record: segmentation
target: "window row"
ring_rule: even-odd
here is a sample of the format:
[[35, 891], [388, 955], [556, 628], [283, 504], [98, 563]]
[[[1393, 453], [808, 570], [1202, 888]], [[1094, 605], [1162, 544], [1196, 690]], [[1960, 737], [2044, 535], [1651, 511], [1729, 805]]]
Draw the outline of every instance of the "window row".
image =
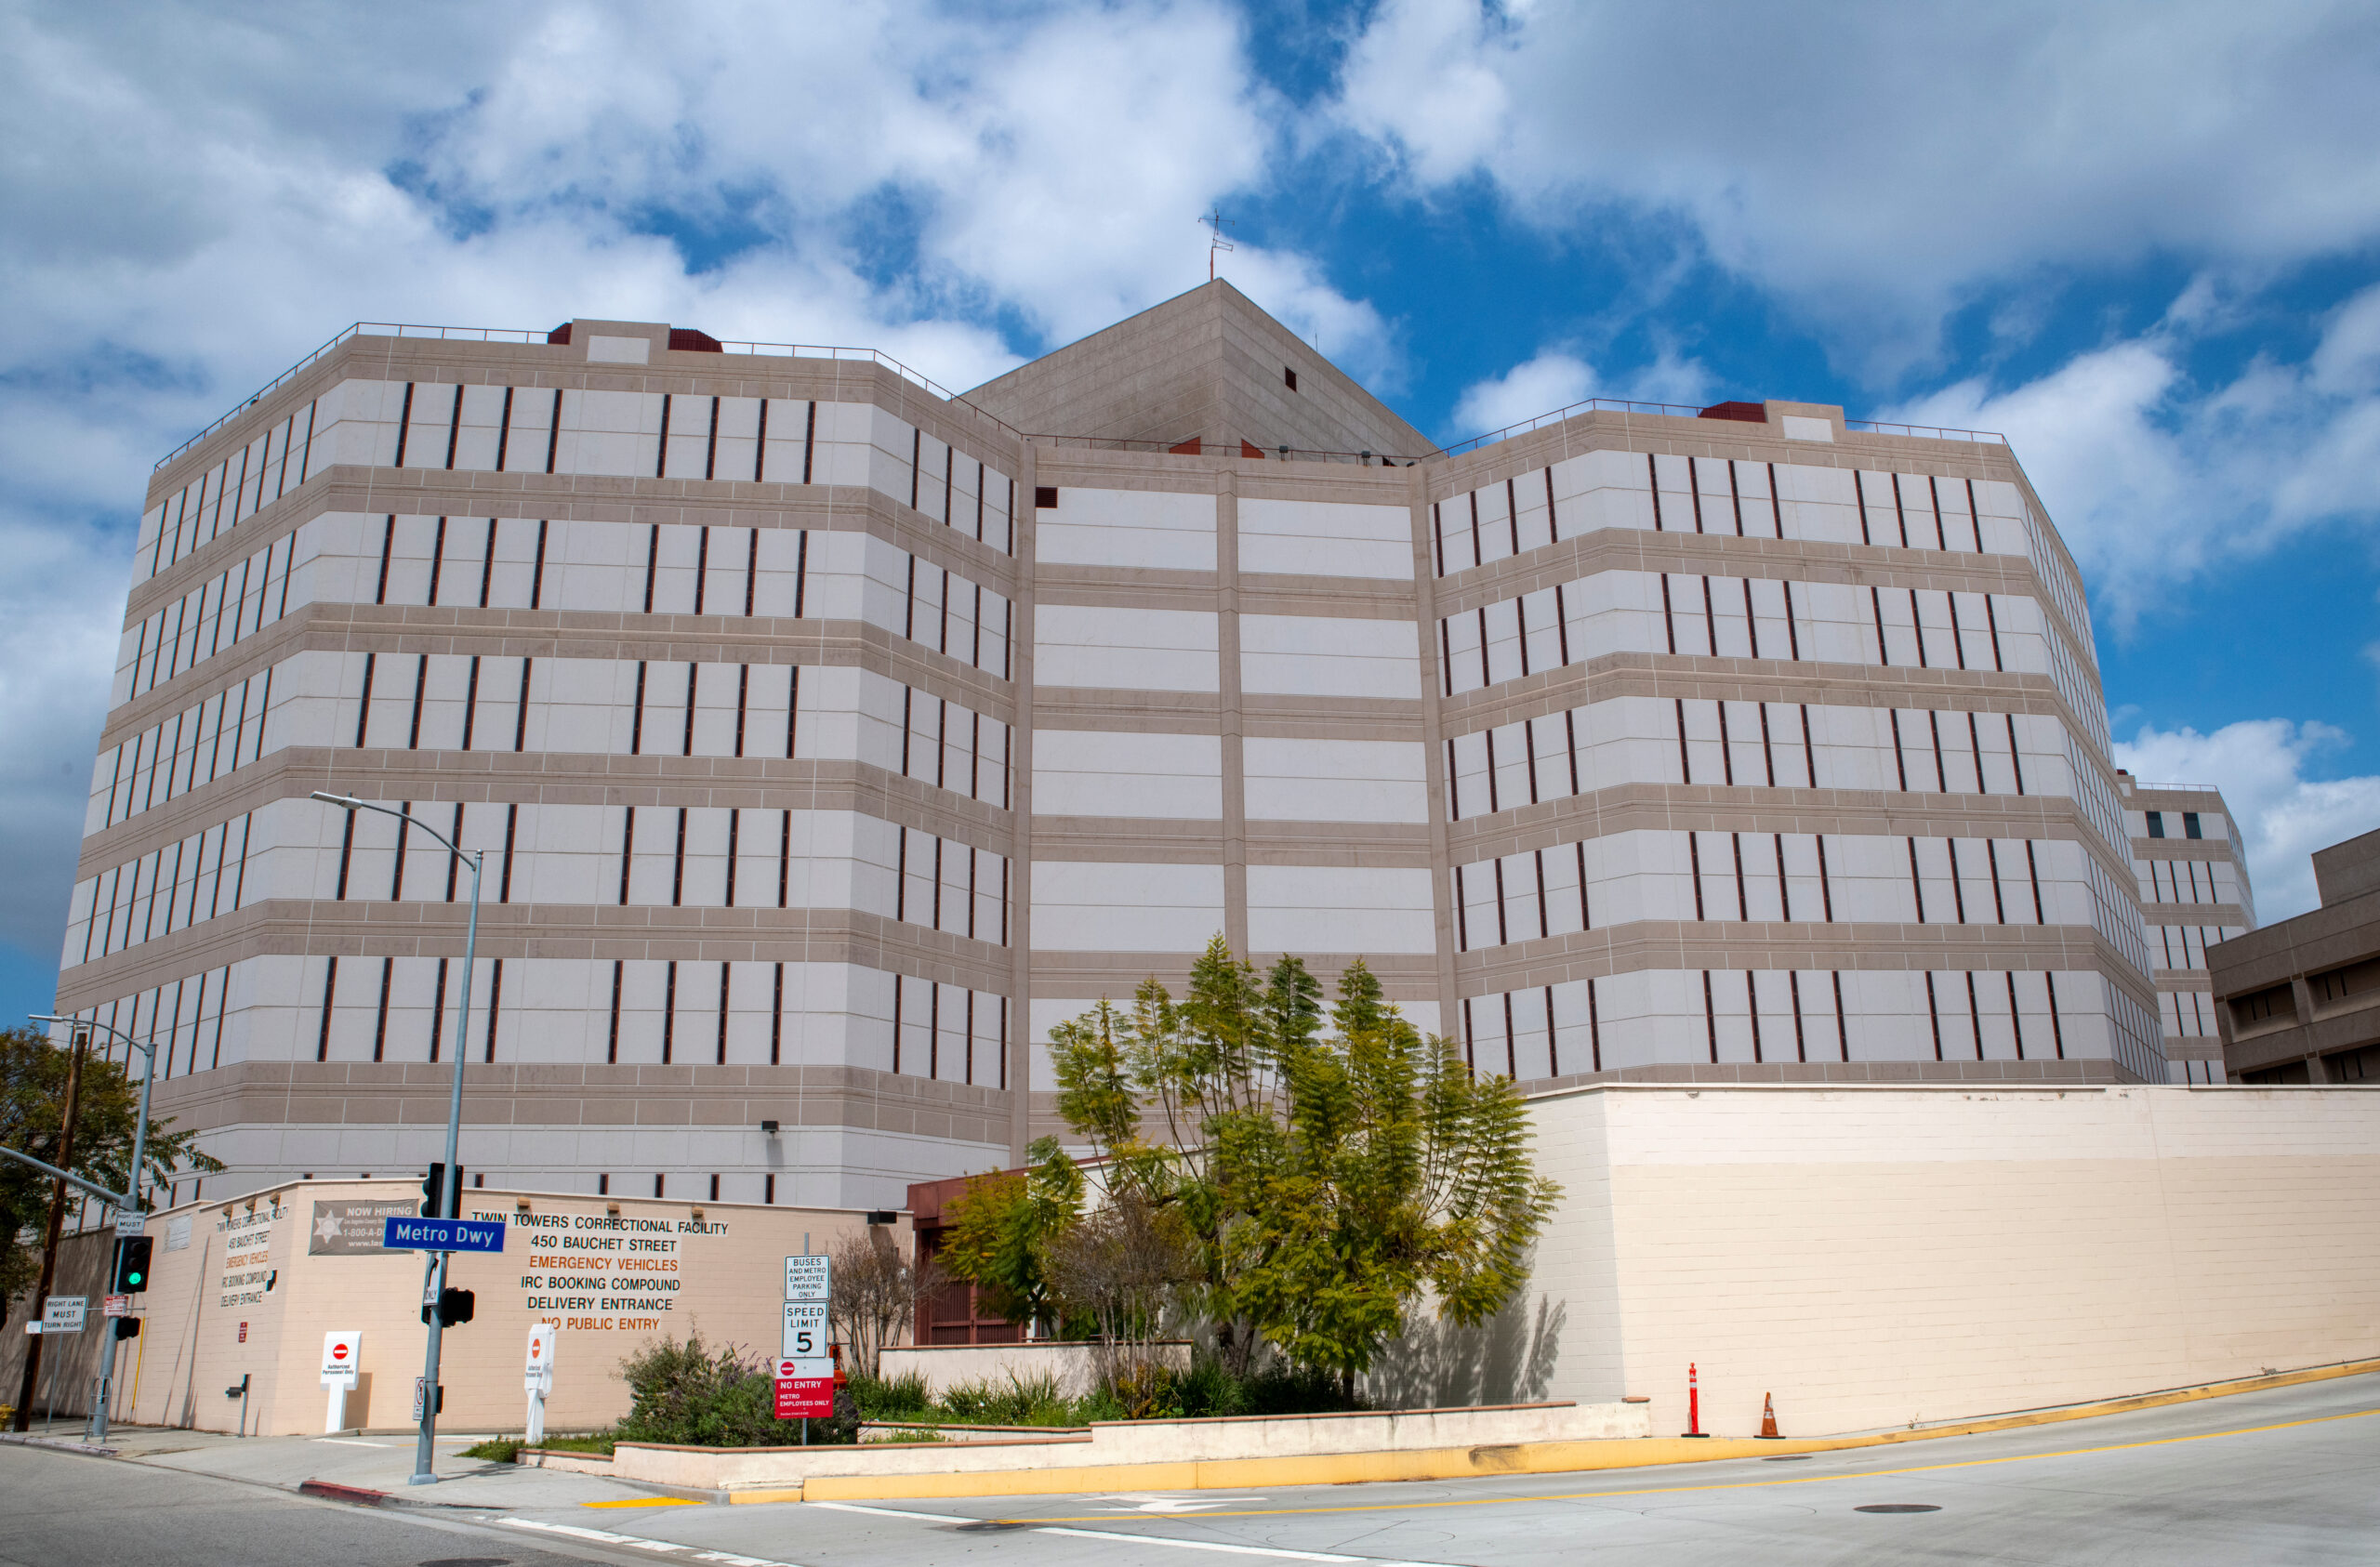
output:
[[298, 653], [99, 755], [85, 831], [94, 833], [271, 753], [294, 746], [854, 760], [1006, 809], [1012, 791], [1010, 725], [867, 670], [838, 665], [694, 664], [450, 654]]
[[1013, 613], [1008, 598], [868, 534], [845, 531], [389, 515], [373, 519], [346, 514], [315, 519], [300, 601], [543, 609], [552, 611], [855, 620], [876, 625], [1006, 678]]
[[262, 757], [271, 699], [272, 669], [267, 668], [202, 700], [99, 754], [95, 766], [91, 808], [86, 817], [86, 833], [99, 831], [222, 776]]
[[2236, 904], [2244, 902], [2241, 876], [2237, 866], [2228, 862], [2151, 860], [2136, 862], [2139, 876], [2139, 896], [2146, 904]]
[[2021, 555], [2030, 561], [2083, 655], [2096, 660], [2096, 644], [2079, 576], [2048, 524], [2014, 482], [1952, 480], [1936, 476], [1598, 450], [1445, 499], [1432, 507], [1436, 571], [1444, 575], [1603, 529], [1712, 533], [1743, 536]]
[[[487, 903], [710, 908], [849, 909], [1002, 946], [1009, 940], [1011, 865], [1004, 856], [853, 812], [775, 808], [647, 807], [493, 802], [390, 802], [484, 859], [480, 896]], [[266, 900], [468, 903], [469, 869], [410, 821], [341, 810], [307, 799], [275, 802], [78, 883], [70, 910], [66, 963], [86, 962]]]
[[2197, 991], [2161, 992], [2160, 998], [2163, 1035], [2167, 1038], [2218, 1038], [2213, 998], [2208, 993]]
[[867, 486], [1002, 552], [1013, 553], [1014, 480], [872, 404], [604, 390], [359, 381], [346, 381], [267, 429], [154, 506], [143, 517], [138, 552], [151, 577], [333, 464]]
[[[2162, 839], [2168, 836], [2169, 818], [2175, 819], [2181, 837], [2190, 840], [2199, 840], [2205, 836], [2201, 811], [2172, 812], [2150, 810], [2143, 813], [2146, 835], [2150, 839]], [[2217, 815], [2218, 823], [2222, 819]]]
[[1924, 475], [1601, 450], [1450, 496], [1432, 506], [1436, 567], [1441, 577], [1600, 529], [1620, 528], [1959, 551], [2025, 554], [2022, 497], [2012, 483]]
[[[566, 959], [481, 956], [471, 976], [469, 1036], [459, 1042], [469, 1062], [848, 1067], [1002, 1087], [1012, 1020], [1006, 996], [855, 965], [783, 960]], [[159, 1041], [159, 1074], [174, 1077], [256, 1061], [430, 1063], [454, 1060], [462, 1008], [463, 959], [453, 957], [267, 955], [176, 979], [85, 1013]]]
[[2117, 1059], [2148, 1080], [2164, 1081], [2162, 1047], [2141, 1029], [2151, 1022], [2146, 1010], [2095, 973], [1990, 970], [1641, 970], [1464, 998], [1455, 1021], [1472, 1070], [1526, 1082], [1571, 1074], [1677, 1065], [2022, 1060]]
[[2049, 673], [2038, 608], [2022, 597], [1633, 571], [1606, 571], [1440, 619], [1442, 693], [1450, 696], [1615, 653], [1661, 653], [1858, 665]]
[[2059, 720], [2045, 716], [1625, 696], [1458, 736], [1447, 741], [1448, 813], [1453, 822], [1631, 782], [2057, 797], [2070, 792], [2072, 779]]
[[[291, 575], [302, 545], [294, 533], [238, 561], [124, 631], [111, 699], [112, 707], [140, 695], [286, 615], [291, 600]], [[297, 598], [300, 607], [311, 599], [303, 589]]]
[[73, 892], [62, 961], [67, 968], [86, 963], [235, 911], [267, 895], [262, 882], [250, 880], [250, 859], [263, 859], [266, 839], [258, 834], [258, 815], [271, 815], [277, 807], [268, 806], [207, 828], [79, 882]]
[[2152, 962], [2157, 968], [2171, 970], [2203, 970], [2207, 968], [2206, 947], [2244, 934], [2246, 927], [2156, 925], [2148, 929]]
[[1470, 951], [1645, 920], [1909, 924], [2100, 924], [2082, 874], [2088, 863], [2076, 845], [2057, 840], [1972, 839], [1648, 829], [1626, 832], [1457, 865], [1452, 876], [1459, 951]]

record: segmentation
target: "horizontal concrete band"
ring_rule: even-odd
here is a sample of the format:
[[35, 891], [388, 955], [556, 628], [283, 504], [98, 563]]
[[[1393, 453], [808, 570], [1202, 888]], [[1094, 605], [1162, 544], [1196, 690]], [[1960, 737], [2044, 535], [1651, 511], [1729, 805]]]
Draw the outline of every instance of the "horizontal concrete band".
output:
[[[993, 993], [1005, 993], [1013, 983], [1013, 962], [1004, 948], [871, 914], [840, 909], [760, 910], [483, 903], [477, 957], [624, 961], [842, 963]], [[156, 984], [257, 956], [298, 955], [377, 957], [462, 957], [467, 933], [469, 904], [271, 900], [62, 971], [58, 1004], [70, 1010], [90, 1007]]]
[[862, 761], [844, 759], [628, 757], [575, 753], [440, 752], [289, 746], [86, 836], [77, 871], [78, 881], [275, 800], [304, 797], [317, 790], [416, 807], [459, 803], [853, 811], [999, 853], [1010, 853], [1013, 812]]
[[1647, 969], [1727, 969], [1880, 971], [1943, 970], [2100, 971], [2116, 980], [2153, 1011], [2155, 994], [2098, 931], [2082, 926], [1835, 924], [1644, 921], [1456, 954], [1454, 967], [1462, 994], [1475, 995]]
[[2048, 674], [2037, 673], [1622, 651], [1545, 669], [1438, 699], [1448, 739], [1620, 696], [1932, 709], [1948, 712], [2038, 714], [2069, 719], [2073, 716]]
[[714, 617], [317, 602], [304, 606], [112, 709], [99, 746], [103, 749], [294, 654], [301, 652], [592, 659], [618, 662], [734, 663], [862, 667], [1005, 722], [1013, 715], [1013, 683], [867, 622], [760, 616], [710, 631]]
[[2001, 593], [2047, 599], [2048, 591], [2029, 560], [2017, 556], [1718, 533], [1603, 527], [1478, 566], [1461, 569], [1437, 579], [1435, 609], [1441, 616], [1454, 616], [1514, 596], [1608, 572], [1642, 572], [1840, 584], [1884, 588]]
[[[845, 1066], [527, 1064], [469, 1062], [464, 1123], [473, 1127], [588, 1132], [751, 1127], [767, 1118], [794, 1128], [887, 1132], [1004, 1142], [1012, 1097], [1002, 1089]], [[435, 1127], [444, 1124], [453, 1069], [447, 1063], [251, 1061], [159, 1083], [154, 1112], [205, 1131], [245, 1126], [281, 1131], [295, 1127]]]

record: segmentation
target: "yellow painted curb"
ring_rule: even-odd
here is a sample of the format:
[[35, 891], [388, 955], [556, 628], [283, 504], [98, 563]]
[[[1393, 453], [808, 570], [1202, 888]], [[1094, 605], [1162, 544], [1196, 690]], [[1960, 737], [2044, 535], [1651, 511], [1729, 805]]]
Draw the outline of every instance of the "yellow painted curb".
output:
[[798, 1486], [730, 1491], [732, 1503], [978, 1497], [1128, 1491], [1236, 1490], [1473, 1478], [1485, 1475], [1592, 1471], [1855, 1449], [2046, 1425], [2378, 1372], [2378, 1358], [2085, 1403], [1908, 1429], [1807, 1439], [1655, 1438], [1529, 1442], [1421, 1450], [892, 1476], [817, 1476]]

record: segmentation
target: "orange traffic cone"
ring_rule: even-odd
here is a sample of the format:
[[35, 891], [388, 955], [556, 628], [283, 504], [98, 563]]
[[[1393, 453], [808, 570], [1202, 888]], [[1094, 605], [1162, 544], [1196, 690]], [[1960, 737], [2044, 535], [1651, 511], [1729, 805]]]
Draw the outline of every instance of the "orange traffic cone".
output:
[[1761, 1439], [1778, 1440], [1781, 1439], [1777, 1424], [1773, 1407], [1773, 1394], [1765, 1394], [1762, 1426], [1758, 1435]]

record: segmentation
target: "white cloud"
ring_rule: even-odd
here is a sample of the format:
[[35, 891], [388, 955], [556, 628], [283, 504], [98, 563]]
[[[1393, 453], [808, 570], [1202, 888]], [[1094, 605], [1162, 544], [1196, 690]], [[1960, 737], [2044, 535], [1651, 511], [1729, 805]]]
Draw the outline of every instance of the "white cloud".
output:
[[1714, 377], [1700, 361], [1679, 356], [1673, 349], [1662, 348], [1653, 361], [1617, 382], [1610, 382], [1569, 347], [1552, 346], [1501, 375], [1473, 383], [1461, 396], [1451, 416], [1448, 440], [1489, 433], [1547, 415], [1591, 398], [1605, 397], [1620, 401], [1692, 407], [1707, 404]]
[[[2102, 604], [2127, 625], [2168, 586], [2265, 551], [2304, 527], [2337, 520], [2369, 526], [2380, 514], [2370, 477], [2380, 465], [2380, 288], [2374, 286], [2334, 313], [2315, 350], [2303, 365], [2258, 360], [2227, 383], [2206, 388], [2191, 383], [2181, 368], [2189, 336], [2172, 324], [2081, 354], [2039, 379], [1997, 391], [1978, 376], [1885, 412], [1888, 420], [2004, 432]], [[2192, 317], [2195, 284], [2166, 320]]]
[[1466, 0], [1387, 0], [1351, 46], [1329, 122], [1388, 160], [1425, 194], [1484, 178], [1527, 218], [1589, 235], [1614, 219], [1649, 218], [1656, 231], [1681, 224], [1717, 263], [1773, 288], [1825, 322], [1852, 359], [1884, 375], [1930, 356], [1943, 312], [1986, 284], [2020, 283], [2043, 266], [2109, 267], [2175, 254], [2261, 268], [2361, 247], [2380, 234], [2380, 161], [2372, 157], [2369, 105], [2380, 92], [2380, 11], [2345, 4], [2246, 7], [2222, 0], [2140, 0], [2080, 7], [2033, 0], [1978, 8], [1870, 5], [1809, 7], [1579, 4], [1503, 8], [1494, 21]]
[[1527, 420], [1596, 395], [1598, 379], [1592, 366], [1569, 352], [1548, 349], [1499, 376], [1478, 381], [1463, 390], [1452, 415], [1453, 426], [1464, 435], [1490, 432]]
[[2189, 728], [2162, 732], [2144, 724], [2132, 739], [2115, 744], [2115, 761], [2144, 782], [2212, 784], [2219, 788], [2242, 831], [2260, 923], [2268, 924], [2319, 905], [2308, 856], [2316, 850], [2380, 826], [2380, 775], [2321, 780], [2306, 776], [2310, 762], [2347, 743], [2347, 734], [2322, 723], [2270, 718], [2235, 722], [2205, 734]]
[[[521, 5], [47, 7], [0, 0], [0, 538], [20, 568], [0, 580], [0, 741], [12, 763], [0, 769], [0, 873], [17, 893], [0, 933], [46, 957], [55, 947], [128, 572], [125, 536], [153, 460], [354, 318], [540, 329], [576, 314], [666, 321], [731, 338], [875, 346], [953, 388], [977, 384], [1047, 344], [1094, 329], [1204, 281], [1206, 248], [1195, 214], [1274, 178], [1285, 114], [1250, 67], [1241, 15], [1223, 0], [1129, 0], [964, 12], [932, 0], [664, 7], [564, 0]], [[1392, 326], [1302, 254], [1251, 243], [1236, 255], [1240, 286], [1358, 375], [1391, 384], [1401, 367]]]

